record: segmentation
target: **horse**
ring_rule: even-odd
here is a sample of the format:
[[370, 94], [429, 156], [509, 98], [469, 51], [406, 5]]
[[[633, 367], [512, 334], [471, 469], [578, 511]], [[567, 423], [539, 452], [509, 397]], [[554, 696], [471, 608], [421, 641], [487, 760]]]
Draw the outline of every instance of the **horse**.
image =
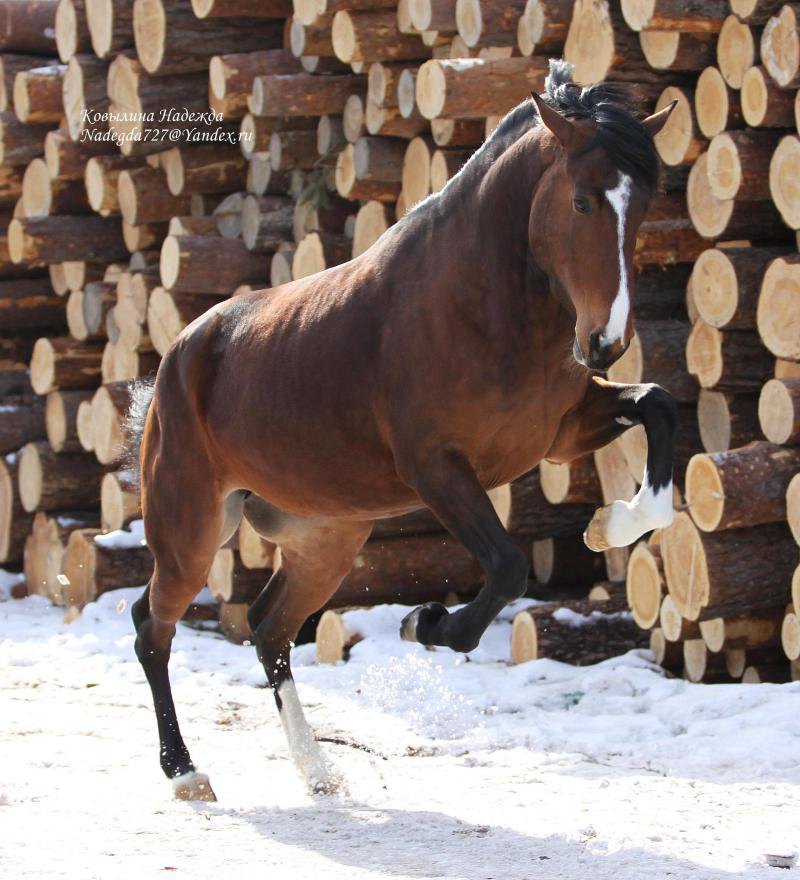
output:
[[648, 442], [647, 469], [637, 495], [597, 510], [584, 537], [592, 550], [623, 546], [672, 520], [672, 460], [677, 408], [668, 392], [652, 384], [620, 385], [601, 375], [626, 350], [632, 335], [633, 252], [636, 234], [657, 188], [659, 167], [653, 141], [675, 105], [639, 121], [623, 91], [613, 84], [576, 86], [568, 64], [552, 61], [543, 96], [534, 93], [509, 114], [458, 174], [350, 262], [272, 289], [237, 296], [216, 305], [183, 330], [162, 360], [154, 382], [138, 387], [131, 415], [133, 453], [139, 461], [145, 537], [155, 559], [152, 578], [132, 609], [136, 653], [152, 690], [163, 770], [179, 799], [216, 800], [208, 776], [196, 770], [181, 734], [169, 682], [168, 663], [176, 624], [205, 582], [216, 550], [233, 535], [243, 516], [280, 550], [280, 562], [249, 610], [248, 621], [280, 714], [292, 758], [314, 792], [334, 791], [338, 783], [305, 718], [290, 671], [290, 646], [304, 620], [325, 605], [346, 575], [376, 520], [427, 507], [482, 566], [486, 582], [473, 600], [452, 613], [436, 602], [419, 606], [403, 619], [401, 638], [469, 653], [502, 608], [525, 593], [530, 561], [506, 532], [487, 494], [547, 460], [570, 461], [610, 442], [633, 424], [643, 424]]

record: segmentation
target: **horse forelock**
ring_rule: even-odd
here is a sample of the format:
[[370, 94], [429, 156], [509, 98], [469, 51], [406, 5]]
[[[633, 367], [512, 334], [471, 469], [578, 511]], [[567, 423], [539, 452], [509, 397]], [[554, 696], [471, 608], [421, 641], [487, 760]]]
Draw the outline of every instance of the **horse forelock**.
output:
[[607, 82], [581, 87], [572, 80], [573, 66], [563, 60], [550, 60], [550, 73], [545, 82], [544, 100], [568, 119], [588, 120], [595, 125], [595, 134], [574, 155], [578, 157], [598, 147], [602, 148], [614, 166], [650, 191], [654, 191], [658, 185], [659, 165], [653, 138], [635, 114], [632, 93], [624, 83]]

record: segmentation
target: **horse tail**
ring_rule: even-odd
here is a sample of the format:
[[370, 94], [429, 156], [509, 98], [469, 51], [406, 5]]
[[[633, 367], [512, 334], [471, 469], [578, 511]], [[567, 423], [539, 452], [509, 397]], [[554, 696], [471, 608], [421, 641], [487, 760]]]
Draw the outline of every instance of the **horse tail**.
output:
[[125, 463], [127, 469], [139, 476], [140, 470], [140, 453], [147, 417], [155, 392], [155, 376], [143, 379], [138, 379], [132, 384], [130, 402], [125, 423], [125, 433], [127, 437], [127, 442], [125, 452]]

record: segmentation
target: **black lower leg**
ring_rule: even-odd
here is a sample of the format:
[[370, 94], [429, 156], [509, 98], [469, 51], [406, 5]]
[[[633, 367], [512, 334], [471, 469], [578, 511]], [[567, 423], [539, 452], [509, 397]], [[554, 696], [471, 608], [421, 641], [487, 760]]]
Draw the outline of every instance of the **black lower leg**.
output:
[[160, 764], [166, 776], [171, 779], [196, 770], [180, 732], [168, 674], [171, 641], [174, 634], [174, 626], [158, 625], [149, 614], [149, 588], [131, 608], [136, 631], [135, 651], [144, 671], [152, 693], [160, 743]]

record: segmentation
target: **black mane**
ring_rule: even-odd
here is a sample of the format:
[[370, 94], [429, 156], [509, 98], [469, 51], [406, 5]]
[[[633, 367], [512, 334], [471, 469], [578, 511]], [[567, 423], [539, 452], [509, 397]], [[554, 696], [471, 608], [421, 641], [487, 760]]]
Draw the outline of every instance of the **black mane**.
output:
[[615, 167], [652, 191], [658, 184], [659, 164], [652, 136], [636, 117], [631, 92], [623, 83], [605, 82], [581, 88], [572, 81], [573, 66], [562, 60], [550, 60], [550, 73], [546, 80], [544, 100], [567, 118], [591, 120], [596, 126], [596, 134], [579, 152], [584, 153], [601, 146]]

